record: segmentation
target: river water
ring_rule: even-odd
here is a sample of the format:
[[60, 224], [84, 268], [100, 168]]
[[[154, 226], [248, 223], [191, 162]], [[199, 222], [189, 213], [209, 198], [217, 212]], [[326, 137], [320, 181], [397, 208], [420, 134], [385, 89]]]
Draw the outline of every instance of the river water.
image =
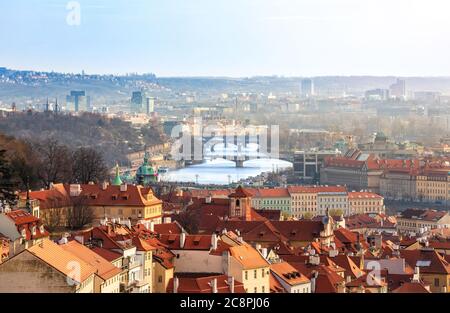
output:
[[293, 167], [292, 163], [276, 159], [257, 159], [246, 161], [243, 168], [236, 168], [234, 162], [222, 159], [216, 159], [212, 161], [206, 161], [205, 163], [176, 170], [173, 170], [161, 175], [160, 179], [163, 181], [176, 182], [198, 182], [200, 184], [214, 184], [225, 185], [231, 182], [233, 183], [250, 177], [254, 177], [264, 172], [269, 172], [291, 168]]

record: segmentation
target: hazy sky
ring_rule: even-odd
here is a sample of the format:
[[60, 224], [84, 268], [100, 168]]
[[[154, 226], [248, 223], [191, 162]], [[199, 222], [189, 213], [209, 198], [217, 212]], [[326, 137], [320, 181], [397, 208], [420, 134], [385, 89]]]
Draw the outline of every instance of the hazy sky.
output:
[[66, 0], [0, 0], [0, 65], [11, 68], [79, 72], [84, 69], [88, 73], [154, 72], [159, 76], [196, 76], [203, 75], [226, 76], [277, 75], [293, 76], [348, 75], [450, 76], [450, 1], [446, 0], [154, 0], [80, 0], [81, 18], [79, 26], [69, 26], [66, 20], [69, 13]]

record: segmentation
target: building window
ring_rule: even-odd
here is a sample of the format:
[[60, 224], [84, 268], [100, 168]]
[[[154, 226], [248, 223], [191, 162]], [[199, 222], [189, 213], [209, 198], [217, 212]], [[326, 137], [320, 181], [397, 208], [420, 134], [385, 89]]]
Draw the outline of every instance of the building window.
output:
[[248, 280], [248, 271], [245, 271], [245, 280]]
[[439, 287], [439, 278], [435, 278], [434, 281], [434, 283], [435, 287]]
[[254, 288], [254, 293], [257, 293], [257, 287]]
[[256, 280], [257, 276], [257, 270], [254, 270], [254, 277]]
[[158, 282], [161, 283], [162, 283], [162, 279], [163, 280], [161, 275], [159, 276], [158, 277]]

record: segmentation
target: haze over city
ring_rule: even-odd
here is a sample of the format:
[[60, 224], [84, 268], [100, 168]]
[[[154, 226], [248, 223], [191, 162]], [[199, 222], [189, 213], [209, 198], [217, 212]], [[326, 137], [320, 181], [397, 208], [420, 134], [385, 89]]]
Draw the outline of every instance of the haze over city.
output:
[[83, 69], [88, 73], [155, 73], [159, 76], [224, 76], [243, 77], [260, 75], [311, 76], [337, 75], [450, 76], [450, 64], [447, 60], [450, 53], [450, 39], [449, 2], [444, 0], [376, 0], [297, 0], [240, 0], [160, 1], [137, 0], [129, 1], [79, 0], [81, 12], [80, 26], [73, 26], [66, 24], [68, 1], [50, 0], [19, 0], [0, 2], [0, 36], [2, 43], [0, 54], [1, 66], [18, 69], [80, 73]]

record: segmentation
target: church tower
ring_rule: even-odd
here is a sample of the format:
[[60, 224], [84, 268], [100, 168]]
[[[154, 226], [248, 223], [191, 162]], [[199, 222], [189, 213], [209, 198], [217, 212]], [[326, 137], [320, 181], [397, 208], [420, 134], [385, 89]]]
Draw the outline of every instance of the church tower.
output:
[[239, 218], [247, 221], [251, 221], [251, 206], [252, 194], [240, 186], [235, 190], [235, 192], [229, 195], [230, 201], [230, 205], [229, 218]]

